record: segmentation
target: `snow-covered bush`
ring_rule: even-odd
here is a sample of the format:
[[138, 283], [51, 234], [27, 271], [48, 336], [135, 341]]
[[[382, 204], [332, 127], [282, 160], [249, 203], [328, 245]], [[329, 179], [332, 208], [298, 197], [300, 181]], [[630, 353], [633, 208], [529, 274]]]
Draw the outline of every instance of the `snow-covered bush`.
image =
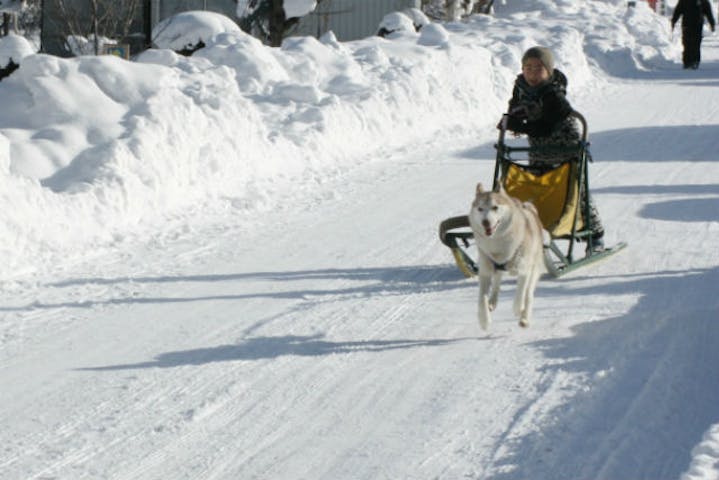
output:
[[22, 36], [11, 34], [0, 38], [0, 80], [8, 76], [18, 68], [21, 60], [35, 51], [28, 41]]
[[28, 40], [22, 36], [14, 34], [9, 34], [8, 36], [0, 37], [0, 67], [4, 67], [9, 63], [11, 58], [15, 63], [19, 63], [24, 57], [35, 53], [35, 50]]
[[416, 31], [420, 31], [423, 27], [431, 22], [427, 16], [420, 10], [416, 8], [409, 8], [401, 11], [411, 19], [414, 25]]
[[379, 26], [378, 35], [382, 37], [390, 37], [394, 35], [406, 33], [415, 33], [416, 31], [415, 25], [410, 17], [401, 12], [393, 12], [384, 16]]
[[178, 52], [191, 53], [209, 42], [211, 38], [220, 33], [240, 33], [241, 29], [233, 20], [222, 14], [208, 11], [187, 11], [169, 17], [156, 25], [153, 29], [152, 34], [153, 45], [161, 49], [170, 49]]

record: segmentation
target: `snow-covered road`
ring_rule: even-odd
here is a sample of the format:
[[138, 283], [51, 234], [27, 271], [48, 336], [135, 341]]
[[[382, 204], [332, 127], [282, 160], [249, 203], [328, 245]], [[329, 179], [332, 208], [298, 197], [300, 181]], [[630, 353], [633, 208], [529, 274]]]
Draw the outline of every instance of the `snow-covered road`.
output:
[[234, 216], [179, 229], [120, 251], [93, 251], [86, 262], [59, 265], [52, 276], [21, 278], [3, 285], [0, 328], [0, 476], [4, 479], [368, 479], [677, 479], [697, 456], [690, 451], [719, 419], [719, 297], [719, 165], [716, 148], [719, 135], [719, 40], [706, 40], [702, 70], [647, 73], [646, 78], [612, 79], [599, 91], [579, 95], [574, 105], [588, 117], [595, 163], [591, 167], [592, 189], [607, 228], [608, 242], [628, 240], [629, 248], [609, 260], [557, 280], [543, 278], [538, 289], [533, 326], [520, 330], [510, 312], [514, 281], [506, 281], [490, 335], [480, 331], [476, 318], [476, 283], [462, 278], [436, 236], [442, 218], [467, 212], [475, 183], [492, 179], [495, 132], [490, 126], [475, 138], [453, 135], [388, 151], [365, 166], [289, 193], [281, 208], [258, 218]]

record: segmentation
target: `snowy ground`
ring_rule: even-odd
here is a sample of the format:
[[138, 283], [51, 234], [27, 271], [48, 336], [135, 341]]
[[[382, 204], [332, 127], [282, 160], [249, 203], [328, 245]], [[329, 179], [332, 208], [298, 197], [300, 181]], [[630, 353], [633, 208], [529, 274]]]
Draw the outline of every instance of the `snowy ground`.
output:
[[[95, 142], [92, 154], [113, 159], [112, 167], [92, 165], [89, 153], [78, 162], [38, 161], [21, 128], [0, 115], [0, 130], [16, 148], [9, 160], [37, 177], [57, 198], [34, 193], [34, 182], [5, 174], [10, 192], [30, 192], [21, 198], [4, 193], [4, 223], [15, 213], [28, 217], [29, 228], [13, 224], [4, 233], [6, 255], [17, 251], [0, 284], [0, 469], [3, 479], [523, 479], [706, 479], [719, 477], [719, 300], [716, 295], [719, 278], [719, 166], [715, 144], [719, 134], [719, 36], [707, 37], [700, 71], [681, 71], [675, 46], [659, 45], [675, 62], [656, 60], [649, 69], [628, 68], [620, 47], [612, 55], [580, 54], [568, 46], [566, 72], [584, 87], [572, 90], [572, 101], [589, 119], [594, 163], [591, 167], [592, 188], [611, 242], [625, 239], [630, 247], [616, 257], [558, 280], [543, 279], [538, 287], [533, 326], [520, 330], [510, 312], [514, 281], [507, 280], [490, 334], [481, 333], [476, 318], [476, 284], [462, 278], [437, 238], [437, 225], [443, 218], [467, 212], [475, 183], [492, 178], [496, 114], [502, 110], [523, 44], [494, 53], [495, 77], [477, 82], [497, 95], [455, 112], [475, 91], [451, 90], [453, 113], [463, 122], [476, 109], [473, 124], [463, 127], [439, 108], [426, 114], [448, 129], [433, 129], [387, 107], [399, 126], [374, 147], [358, 148], [385, 126], [380, 119], [359, 129], [356, 147], [323, 114], [348, 129], [353, 110], [364, 123], [377, 106], [361, 85], [370, 74], [349, 69], [336, 56], [324, 62], [341, 73], [335, 83], [340, 99], [292, 113], [282, 100], [271, 104], [249, 79], [242, 88], [257, 89], [249, 114], [266, 125], [282, 125], [309, 140], [263, 142], [247, 134], [242, 138], [270, 157], [238, 173], [252, 178], [242, 196], [189, 211], [174, 188], [197, 200], [213, 180], [229, 190], [236, 178], [218, 166], [221, 178], [200, 172], [199, 185], [184, 184], [183, 170], [150, 155], [146, 160], [160, 170], [156, 178], [95, 137], [76, 138], [63, 129], [67, 157]], [[194, 131], [152, 125], [165, 105], [150, 103], [146, 120], [139, 100], [130, 108], [152, 133], [175, 140]], [[210, 117], [222, 108], [212, 105], [213, 83], [192, 83], [191, 96]], [[382, 52], [405, 47], [357, 45], [374, 68], [397, 64]], [[468, 55], [462, 40], [482, 42], [470, 27], [450, 27], [455, 54]], [[285, 78], [273, 88], [290, 96], [322, 96], [326, 90], [298, 87]], [[168, 155], [173, 152], [136, 135], [128, 150]], [[412, 96], [384, 88], [385, 101], [410, 111]], [[342, 158], [319, 157], [307, 172], [301, 166], [319, 145]], [[158, 195], [142, 197], [134, 177], [163, 186]], [[297, 155], [303, 146], [306, 155], [280, 169], [271, 153]], [[430, 80], [446, 78], [446, 65], [432, 56]], [[385, 70], [405, 89], [401, 70], [415, 74], [409, 64]], [[108, 126], [96, 134], [106, 139], [122, 136]], [[103, 183], [124, 182], [125, 198]], [[103, 79], [89, 60], [78, 68]], [[329, 139], [296, 130], [322, 128]], [[358, 96], [356, 107], [343, 104], [350, 92]], [[303, 45], [298, 49], [326, 55], [319, 47]], [[603, 42], [586, 41], [585, 49], [599, 49]], [[146, 73], [126, 76], [140, 84]], [[187, 63], [178, 69], [208, 68]], [[294, 71], [308, 72], [299, 61]]]

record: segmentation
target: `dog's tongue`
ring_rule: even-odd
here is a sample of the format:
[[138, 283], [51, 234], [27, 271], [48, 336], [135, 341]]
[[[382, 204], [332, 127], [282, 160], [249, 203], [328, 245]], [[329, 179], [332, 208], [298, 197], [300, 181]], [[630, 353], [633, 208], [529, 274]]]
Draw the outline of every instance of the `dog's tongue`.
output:
[[487, 236], [491, 236], [493, 232], [493, 228], [489, 227], [485, 228], [485, 233]]

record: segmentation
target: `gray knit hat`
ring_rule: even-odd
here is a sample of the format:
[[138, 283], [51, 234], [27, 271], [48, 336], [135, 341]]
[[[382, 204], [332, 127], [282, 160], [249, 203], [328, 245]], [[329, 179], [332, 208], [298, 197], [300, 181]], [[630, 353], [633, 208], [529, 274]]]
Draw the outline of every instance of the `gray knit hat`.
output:
[[554, 66], [554, 57], [552, 53], [549, 49], [545, 47], [536, 46], [527, 50], [524, 54], [522, 58], [522, 65], [530, 58], [534, 58], [538, 59], [542, 63], [551, 76], [553, 74]]

